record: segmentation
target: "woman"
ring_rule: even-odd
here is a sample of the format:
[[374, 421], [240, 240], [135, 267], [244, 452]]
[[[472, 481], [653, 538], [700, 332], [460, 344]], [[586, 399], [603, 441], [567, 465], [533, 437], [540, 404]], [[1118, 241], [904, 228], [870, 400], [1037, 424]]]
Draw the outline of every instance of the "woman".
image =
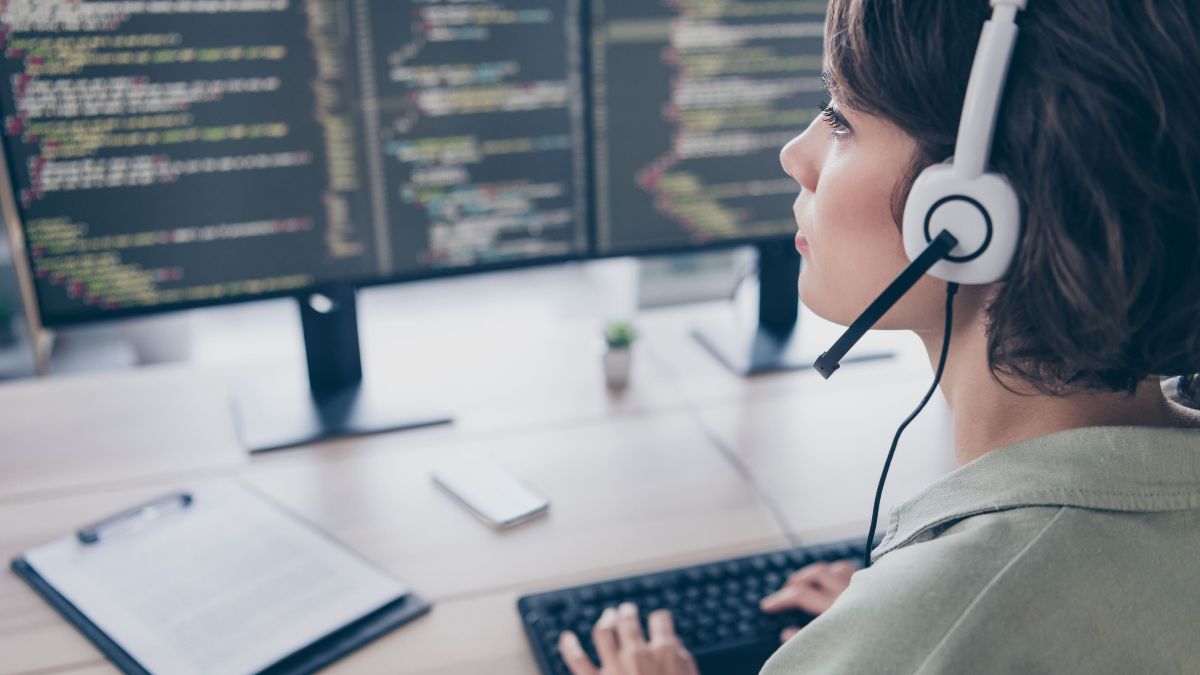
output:
[[[1015, 261], [999, 284], [964, 286], [954, 299], [954, 322], [941, 389], [953, 413], [957, 470], [896, 510], [871, 567], [855, 573], [849, 564], [805, 568], [763, 603], [766, 611], [797, 607], [820, 615], [770, 658], [763, 673], [1200, 672], [1200, 416], [1164, 398], [1158, 377], [1200, 370], [1200, 9], [1194, 0], [1031, 0], [1024, 13], [992, 145], [991, 168], [1007, 176], [1020, 198], [1024, 233]], [[784, 169], [801, 187], [794, 206], [804, 264], [799, 283], [802, 299], [814, 312], [848, 324], [907, 263], [898, 225], [906, 194], [919, 170], [951, 155], [978, 33], [990, 12], [987, 0], [832, 0], [826, 24], [826, 76], [831, 102], [780, 154]], [[627, 605], [602, 615], [593, 632], [602, 664], [593, 665], [568, 632], [559, 647], [575, 675], [685, 675], [696, 670], [664, 611], [648, 616], [649, 637], [640, 631], [636, 608]], [[918, 332], [935, 364], [941, 355], [946, 283], [926, 276], [878, 325]]]

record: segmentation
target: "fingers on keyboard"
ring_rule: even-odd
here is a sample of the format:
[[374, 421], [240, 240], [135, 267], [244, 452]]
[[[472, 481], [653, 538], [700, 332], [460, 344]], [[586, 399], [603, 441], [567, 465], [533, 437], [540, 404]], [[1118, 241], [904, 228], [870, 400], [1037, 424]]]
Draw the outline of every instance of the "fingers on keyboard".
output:
[[[755, 672], [782, 640], [789, 639], [815, 615], [825, 611], [848, 585], [863, 551], [853, 543], [796, 548], [620, 579], [522, 598], [518, 604], [534, 647], [546, 660], [546, 675], [591, 675], [605, 653], [612, 655], [625, 642], [648, 639], [647, 647], [689, 649], [709, 672]], [[622, 613], [618, 608], [625, 603], [636, 604]]]
[[649, 615], [648, 620], [649, 637], [651, 644], [671, 642], [677, 640], [673, 618], [670, 612], [665, 610], [656, 610]]
[[770, 613], [788, 610], [797, 609], [813, 614], [819, 614], [827, 610], [836, 598], [838, 594], [830, 592], [824, 589], [808, 583], [790, 584], [765, 599], [762, 604], [763, 611]]

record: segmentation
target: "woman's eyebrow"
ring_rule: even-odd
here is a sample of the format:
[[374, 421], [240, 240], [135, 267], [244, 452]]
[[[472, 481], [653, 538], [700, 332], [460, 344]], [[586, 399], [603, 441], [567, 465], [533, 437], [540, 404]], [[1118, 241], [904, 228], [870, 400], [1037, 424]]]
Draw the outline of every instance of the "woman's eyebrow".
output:
[[823, 70], [820, 76], [822, 83], [824, 89], [831, 102], [837, 103], [843, 108], [847, 108], [848, 104], [842, 99], [837, 81], [833, 75], [829, 70]]
[[834, 93], [837, 87], [833, 75], [827, 70], [823, 70], [820, 77], [824, 88], [826, 92], [831, 95]]

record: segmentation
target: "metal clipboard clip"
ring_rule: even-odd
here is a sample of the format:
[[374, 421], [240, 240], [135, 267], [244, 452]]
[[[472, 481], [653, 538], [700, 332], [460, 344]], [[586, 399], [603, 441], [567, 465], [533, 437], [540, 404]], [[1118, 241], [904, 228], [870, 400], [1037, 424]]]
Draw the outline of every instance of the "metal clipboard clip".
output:
[[89, 545], [98, 543], [103, 535], [110, 534], [115, 530], [156, 519], [167, 513], [187, 509], [193, 502], [193, 496], [187, 492], [179, 492], [156, 499], [134, 508], [105, 519], [77, 531], [76, 536], [80, 544]]

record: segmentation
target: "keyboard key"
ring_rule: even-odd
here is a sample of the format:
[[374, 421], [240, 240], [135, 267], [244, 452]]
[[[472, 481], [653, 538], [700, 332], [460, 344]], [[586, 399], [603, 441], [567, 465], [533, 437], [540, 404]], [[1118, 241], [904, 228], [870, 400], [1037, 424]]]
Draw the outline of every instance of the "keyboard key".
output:
[[852, 560], [856, 559], [861, 560], [864, 552], [862, 546], [854, 546], [847, 544], [833, 547], [833, 555], [835, 559], [843, 560], [847, 559]]
[[794, 550], [789, 553], [789, 557], [793, 566], [797, 568], [801, 568], [806, 566], [814, 561], [813, 557], [803, 550]]

